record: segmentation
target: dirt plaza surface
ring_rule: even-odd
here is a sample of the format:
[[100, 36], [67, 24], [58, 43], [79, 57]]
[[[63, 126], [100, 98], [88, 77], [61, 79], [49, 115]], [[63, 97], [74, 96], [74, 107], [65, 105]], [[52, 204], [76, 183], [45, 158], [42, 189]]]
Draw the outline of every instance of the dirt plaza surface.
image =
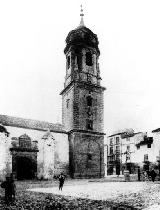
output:
[[160, 182], [156, 181], [155, 183], [149, 182], [125, 182], [121, 179], [122, 180], [110, 181], [113, 179], [86, 180], [76, 180], [66, 179], [62, 193], [58, 188], [58, 180], [42, 181], [35, 180], [29, 181], [16, 181], [17, 192], [16, 193], [16, 200], [8, 205], [5, 204], [4, 199], [4, 193], [3, 189], [0, 189], [0, 209], [7, 209], [9, 210], [14, 209], [19, 210], [23, 209], [32, 210], [32, 209], [39, 210], [39, 209], [44, 210], [54, 209], [55, 210], [70, 210], [74, 209], [79, 210], [95, 210], [99, 209], [104, 210], [131, 210], [135, 209], [156, 210], [160, 210]]
[[57, 186], [55, 186], [47, 188], [40, 188], [28, 189], [31, 191], [45, 193], [49, 193], [58, 195], [75, 197], [79, 198], [95, 200], [107, 201], [112, 202], [117, 204], [119, 203], [123, 203], [133, 207], [136, 209], [145, 209], [149, 210], [154, 209], [160, 209], [160, 182], [120, 182], [91, 182], [86, 180], [84, 181], [85, 180], [81, 181], [66, 182], [65, 184], [62, 192], [60, 191], [59, 190]]

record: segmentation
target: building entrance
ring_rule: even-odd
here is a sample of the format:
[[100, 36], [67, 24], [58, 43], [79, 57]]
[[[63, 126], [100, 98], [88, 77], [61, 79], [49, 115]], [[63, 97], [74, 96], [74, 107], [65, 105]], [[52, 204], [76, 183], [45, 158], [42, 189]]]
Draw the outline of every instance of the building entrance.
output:
[[31, 142], [31, 138], [27, 135], [25, 134], [16, 139], [15, 142], [12, 142], [12, 146], [10, 149], [12, 156], [12, 172], [14, 177], [18, 180], [32, 179], [36, 178], [37, 174], [37, 152], [39, 151], [36, 144], [33, 144], [33, 142]]
[[17, 173], [17, 179], [19, 180], [34, 179], [35, 177], [36, 168], [36, 164], [32, 161], [33, 160], [27, 157], [17, 157], [16, 159], [17, 165], [16, 163]]

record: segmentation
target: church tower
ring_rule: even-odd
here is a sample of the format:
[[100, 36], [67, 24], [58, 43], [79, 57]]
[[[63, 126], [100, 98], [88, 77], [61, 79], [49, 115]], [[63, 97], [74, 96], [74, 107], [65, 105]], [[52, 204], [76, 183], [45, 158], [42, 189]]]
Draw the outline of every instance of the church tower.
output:
[[74, 30], [70, 31], [66, 39], [66, 46], [64, 50], [66, 58], [66, 72], [64, 88], [60, 94], [62, 95], [62, 122], [66, 131], [69, 133], [69, 169], [71, 177], [75, 178], [86, 177], [86, 178], [93, 177], [104, 177], [104, 142], [103, 144], [104, 138], [103, 126], [104, 122], [103, 115], [104, 108], [103, 95], [105, 88], [101, 86], [101, 80], [98, 60], [100, 55], [100, 51], [98, 45], [99, 44], [97, 35], [84, 25], [83, 17], [84, 15], [81, 7], [81, 18], [80, 25]]

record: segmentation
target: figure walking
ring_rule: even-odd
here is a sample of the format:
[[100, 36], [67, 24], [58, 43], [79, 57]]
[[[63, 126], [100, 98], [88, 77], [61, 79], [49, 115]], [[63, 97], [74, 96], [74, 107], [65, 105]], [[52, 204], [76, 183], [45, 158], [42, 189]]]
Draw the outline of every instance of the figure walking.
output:
[[61, 190], [61, 192], [64, 184], [65, 177], [63, 173], [62, 172], [59, 176], [59, 190]]

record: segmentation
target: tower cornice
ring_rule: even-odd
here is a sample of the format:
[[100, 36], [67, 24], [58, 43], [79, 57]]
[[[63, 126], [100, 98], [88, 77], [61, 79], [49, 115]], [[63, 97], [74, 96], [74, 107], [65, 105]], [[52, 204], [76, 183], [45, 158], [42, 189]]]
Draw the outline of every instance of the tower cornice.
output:
[[100, 132], [91, 131], [87, 130], [75, 129], [68, 131], [68, 134], [79, 132], [80, 133], [91, 134], [101, 136], [102, 134], [102, 136], [106, 135], [106, 133]]
[[64, 95], [62, 94], [69, 89], [72, 85], [78, 84], [78, 86], [87, 87], [85, 88], [89, 87], [87, 88], [93, 88], [91, 89], [95, 88], [98, 89], [102, 91], [105, 91], [107, 89], [105, 87], [90, 83], [82, 81], [71, 81], [60, 93], [60, 95]]

